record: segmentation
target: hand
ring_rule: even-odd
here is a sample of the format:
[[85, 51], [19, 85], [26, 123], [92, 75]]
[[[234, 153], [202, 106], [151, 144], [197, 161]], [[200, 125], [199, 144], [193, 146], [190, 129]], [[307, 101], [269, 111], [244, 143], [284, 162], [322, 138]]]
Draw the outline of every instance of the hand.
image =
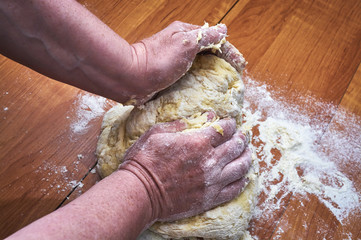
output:
[[180, 121], [156, 125], [147, 132], [127, 151], [120, 169], [130, 171], [140, 179], [146, 188], [151, 202], [154, 220], [165, 220], [170, 221], [195, 215], [212, 208], [222, 203], [229, 201], [238, 195], [248, 183], [248, 179], [244, 177], [251, 165], [251, 153], [247, 145], [246, 137], [236, 130], [236, 122], [232, 119], [224, 119], [217, 122], [223, 129], [223, 135], [217, 132], [212, 126], [186, 132], [179, 132], [185, 129], [185, 124]]
[[203, 28], [200, 26], [193, 25], [177, 21], [172, 23], [168, 27], [149, 38], [145, 39], [138, 43], [132, 45], [133, 59], [132, 69], [129, 71], [137, 75], [132, 77], [137, 80], [138, 87], [143, 93], [136, 97], [137, 104], [146, 102], [157, 92], [171, 85], [187, 72], [196, 56], [196, 55], [203, 48], [213, 44], [219, 43], [222, 39], [226, 37], [227, 29], [223, 23], [213, 27]]
[[237, 48], [227, 41], [223, 45], [222, 43], [221, 47], [219, 51], [216, 51], [216, 55], [221, 58], [222, 58], [234, 67], [237, 71], [241, 73], [245, 67], [247, 63], [244, 58], [242, 54], [239, 52]]

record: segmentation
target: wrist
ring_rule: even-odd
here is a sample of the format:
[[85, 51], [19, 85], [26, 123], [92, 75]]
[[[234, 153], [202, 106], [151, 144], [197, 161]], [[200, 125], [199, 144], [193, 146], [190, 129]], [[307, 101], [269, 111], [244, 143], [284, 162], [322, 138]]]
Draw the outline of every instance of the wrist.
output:
[[[157, 92], [167, 87], [167, 80], [164, 76], [164, 70], [162, 70], [164, 63], [161, 62], [160, 59], [154, 59], [154, 53], [148, 52], [149, 44], [147, 46], [147, 39], [142, 41], [131, 45], [132, 61], [132, 69], [131, 74], [135, 74], [131, 77], [135, 79], [134, 84], [136, 87], [137, 91], [135, 99], [137, 103], [143, 103], [148, 100]], [[160, 58], [162, 56], [157, 56]]]
[[157, 220], [161, 217], [162, 207], [165, 203], [165, 193], [162, 188], [161, 185], [155, 176], [139, 163], [135, 161], [128, 161], [120, 166], [119, 171], [124, 171], [129, 173], [133, 175], [136, 179], [142, 186], [146, 192], [147, 198], [150, 208], [151, 212], [150, 216], [150, 221], [153, 222]]

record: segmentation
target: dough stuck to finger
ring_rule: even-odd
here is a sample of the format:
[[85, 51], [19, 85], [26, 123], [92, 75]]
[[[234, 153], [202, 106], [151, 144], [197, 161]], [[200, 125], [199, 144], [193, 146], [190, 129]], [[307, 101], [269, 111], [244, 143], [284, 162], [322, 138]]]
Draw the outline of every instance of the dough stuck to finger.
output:
[[[113, 107], [105, 116], [96, 152], [98, 159], [98, 169], [102, 177], [110, 175], [120, 164], [125, 152], [140, 136], [157, 123], [174, 121], [180, 119], [186, 123], [188, 128], [185, 132], [204, 127], [213, 127], [219, 134], [223, 134], [223, 129], [215, 120], [227, 117], [236, 118], [237, 126], [240, 127], [243, 102], [244, 87], [241, 77], [242, 73], [237, 71], [226, 61], [214, 55], [198, 55], [190, 70], [175, 84], [159, 93], [156, 98], [142, 106], [133, 109], [120, 105]], [[197, 216], [167, 223], [158, 222], [149, 229], [153, 232], [146, 231], [137, 239], [152, 239], [202, 237], [208, 239], [242, 239], [246, 232], [257, 198], [257, 181], [256, 166], [255, 163], [246, 176], [251, 180], [243, 192], [233, 200]], [[207, 112], [214, 112], [216, 116], [209, 120]], [[120, 114], [117, 118], [113, 116], [115, 112]], [[106, 116], [112, 114], [110, 118]]]

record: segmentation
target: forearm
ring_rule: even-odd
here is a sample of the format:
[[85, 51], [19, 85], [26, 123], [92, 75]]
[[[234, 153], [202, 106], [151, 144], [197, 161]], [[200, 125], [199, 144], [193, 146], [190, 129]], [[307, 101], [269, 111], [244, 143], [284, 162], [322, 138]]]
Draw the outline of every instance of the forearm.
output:
[[120, 171], [113, 174], [101, 181], [88, 191], [81, 196], [64, 207], [36, 221], [8, 238], [10, 239], [135, 239], [141, 232], [146, 227], [153, 221], [152, 216], [152, 210], [146, 190], [140, 180], [131, 173], [126, 171]]
[[31, 1], [11, 0], [0, 1], [0, 51], [4, 55], [54, 79], [67, 83], [91, 92], [122, 102], [127, 101], [133, 95], [139, 94], [139, 84], [132, 75], [137, 66], [136, 53], [130, 45], [81, 5], [73, 0], [49, 1], [35, 0]]

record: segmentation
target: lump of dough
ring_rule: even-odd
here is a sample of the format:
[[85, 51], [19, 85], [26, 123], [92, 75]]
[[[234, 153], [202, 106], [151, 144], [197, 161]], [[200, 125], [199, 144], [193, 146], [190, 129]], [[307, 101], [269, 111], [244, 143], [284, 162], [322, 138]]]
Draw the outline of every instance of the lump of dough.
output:
[[[258, 184], [256, 170], [257, 172], [256, 166], [253, 166], [247, 176], [250, 180], [250, 182], [239, 196], [233, 200], [196, 216], [172, 222], [158, 222], [151, 226], [150, 230], [160, 235], [164, 239], [175, 238], [177, 239], [187, 237], [201, 237], [207, 239], [232, 239], [236, 240], [243, 239], [247, 232], [248, 224], [250, 220], [257, 201], [258, 189]], [[147, 236], [147, 233], [142, 235]]]
[[[218, 118], [231, 117], [236, 119], [239, 128], [241, 124], [241, 114], [243, 103], [244, 86], [241, 77], [241, 73], [237, 72], [231, 65], [224, 60], [214, 55], [198, 55], [191, 68], [183, 77], [170, 87], [160, 92], [156, 98], [139, 107], [116, 105], [104, 117], [101, 134], [99, 139], [96, 153], [98, 158], [98, 169], [101, 176], [106, 177], [116, 170], [121, 162], [126, 150], [144, 133], [156, 123], [165, 122], [181, 119], [187, 123], [188, 128], [199, 128], [213, 123], [206, 122], [205, 112], [213, 111]], [[170, 223], [156, 223], [150, 229], [166, 238], [199, 237], [218, 239], [239, 239], [247, 228], [251, 213], [255, 203], [257, 188], [255, 171], [252, 169], [248, 174], [250, 182], [243, 193], [230, 202], [194, 217]], [[217, 131], [223, 131], [213, 124]]]
[[[97, 148], [98, 164], [98, 169], [102, 177], [108, 176], [117, 169], [121, 161], [126, 150], [145, 132], [156, 123], [172, 121], [178, 119], [196, 118], [202, 113], [209, 111], [214, 111], [219, 118], [230, 117], [235, 118], [240, 125], [241, 121], [241, 114], [243, 103], [244, 86], [240, 74], [228, 63], [222, 59], [212, 55], [199, 55], [195, 60], [190, 70], [178, 81], [170, 87], [159, 93], [158, 97], [142, 106], [133, 109], [133, 106], [123, 106], [119, 105], [112, 108], [105, 116], [102, 127], [102, 131]], [[113, 125], [110, 120], [109, 114], [116, 115], [120, 115]]]

